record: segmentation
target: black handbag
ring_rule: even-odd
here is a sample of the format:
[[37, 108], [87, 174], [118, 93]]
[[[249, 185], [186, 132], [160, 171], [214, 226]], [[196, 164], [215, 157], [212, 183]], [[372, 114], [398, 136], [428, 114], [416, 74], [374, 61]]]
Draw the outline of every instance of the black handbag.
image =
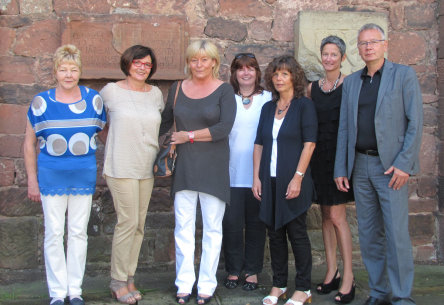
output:
[[[176, 156], [177, 158], [176, 148], [176, 144], [171, 144], [171, 140], [172, 132], [170, 131], [165, 134], [159, 137], [159, 151], [156, 157], [153, 168], [154, 177], [161, 178], [168, 177], [172, 175], [174, 171]], [[173, 110], [174, 110], [181, 82], [180, 80], [177, 85], [174, 99]], [[176, 131], [176, 124], [174, 118], [173, 130]]]

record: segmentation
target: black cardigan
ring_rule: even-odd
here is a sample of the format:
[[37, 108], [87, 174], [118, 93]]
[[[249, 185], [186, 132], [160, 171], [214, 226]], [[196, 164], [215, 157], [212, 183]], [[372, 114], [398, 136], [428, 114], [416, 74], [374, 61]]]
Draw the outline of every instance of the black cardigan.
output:
[[268, 102], [263, 106], [257, 131], [255, 143], [263, 146], [262, 154], [260, 164], [259, 176], [262, 186], [262, 198], [259, 218], [268, 226], [278, 229], [308, 210], [314, 198], [314, 188], [309, 166], [302, 181], [300, 196], [289, 200], [285, 199], [285, 194], [290, 180], [294, 177], [302, 150], [305, 142], [316, 142], [317, 134], [317, 119], [315, 106], [311, 100], [305, 97], [297, 98], [293, 99], [282, 124], [278, 134], [277, 143], [278, 147], [277, 151], [276, 182], [276, 197], [275, 210], [273, 210], [270, 170], [271, 154], [273, 141], [272, 136], [272, 131], [276, 107], [276, 102]]

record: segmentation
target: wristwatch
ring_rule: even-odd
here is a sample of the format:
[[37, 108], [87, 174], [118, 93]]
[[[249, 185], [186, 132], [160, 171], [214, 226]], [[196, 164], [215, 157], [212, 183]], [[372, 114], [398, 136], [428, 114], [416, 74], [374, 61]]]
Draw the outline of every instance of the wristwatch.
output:
[[306, 175], [305, 174], [299, 171], [296, 171], [296, 174], [300, 175], [302, 178]]
[[193, 144], [194, 142], [194, 132], [192, 131], [188, 131], [188, 135], [190, 143]]

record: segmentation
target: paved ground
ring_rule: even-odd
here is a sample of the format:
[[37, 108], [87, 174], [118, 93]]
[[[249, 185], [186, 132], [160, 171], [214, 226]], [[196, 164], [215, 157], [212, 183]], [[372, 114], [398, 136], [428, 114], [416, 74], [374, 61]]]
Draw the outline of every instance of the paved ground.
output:
[[[432, 265], [417, 265], [415, 269], [415, 279], [413, 297], [418, 305], [444, 305], [444, 266]], [[175, 305], [174, 273], [168, 273], [140, 273], [136, 275], [136, 283], [145, 296], [139, 305]], [[21, 283], [5, 286], [0, 286], [0, 305], [49, 305], [49, 300], [45, 281]], [[239, 287], [230, 291], [221, 285], [216, 289], [215, 296], [209, 304], [214, 305], [261, 305], [261, 300], [269, 291], [271, 284], [271, 270], [265, 270], [259, 277], [261, 285], [258, 290], [251, 292], [245, 292]], [[111, 299], [108, 287], [109, 281], [109, 276], [85, 277], [84, 284], [84, 299], [88, 305], [111, 305], [119, 303]], [[368, 295], [367, 274], [362, 268], [355, 268], [354, 272], [357, 286], [356, 298], [351, 304], [363, 304]], [[314, 293], [312, 304], [323, 305], [333, 305], [334, 292], [330, 294], [321, 296]], [[314, 285], [321, 281], [325, 270], [321, 267], [314, 267], [312, 275]], [[219, 271], [218, 277], [221, 283], [225, 275], [224, 271]], [[289, 281], [289, 293], [292, 293], [292, 281]], [[196, 304], [194, 296], [189, 304]], [[284, 301], [280, 300], [278, 304], [283, 305]]]

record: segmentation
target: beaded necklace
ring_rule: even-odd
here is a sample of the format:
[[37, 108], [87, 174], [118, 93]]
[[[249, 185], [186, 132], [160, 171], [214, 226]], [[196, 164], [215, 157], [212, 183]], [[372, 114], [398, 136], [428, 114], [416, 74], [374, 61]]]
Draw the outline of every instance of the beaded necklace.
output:
[[337, 79], [336, 80], [333, 86], [330, 90], [327, 91], [323, 89], [323, 87], [325, 83], [326, 77], [322, 79], [321, 83], [320, 88], [324, 93], [330, 93], [336, 89], [338, 84], [341, 77], [341, 72], [340, 72]]

